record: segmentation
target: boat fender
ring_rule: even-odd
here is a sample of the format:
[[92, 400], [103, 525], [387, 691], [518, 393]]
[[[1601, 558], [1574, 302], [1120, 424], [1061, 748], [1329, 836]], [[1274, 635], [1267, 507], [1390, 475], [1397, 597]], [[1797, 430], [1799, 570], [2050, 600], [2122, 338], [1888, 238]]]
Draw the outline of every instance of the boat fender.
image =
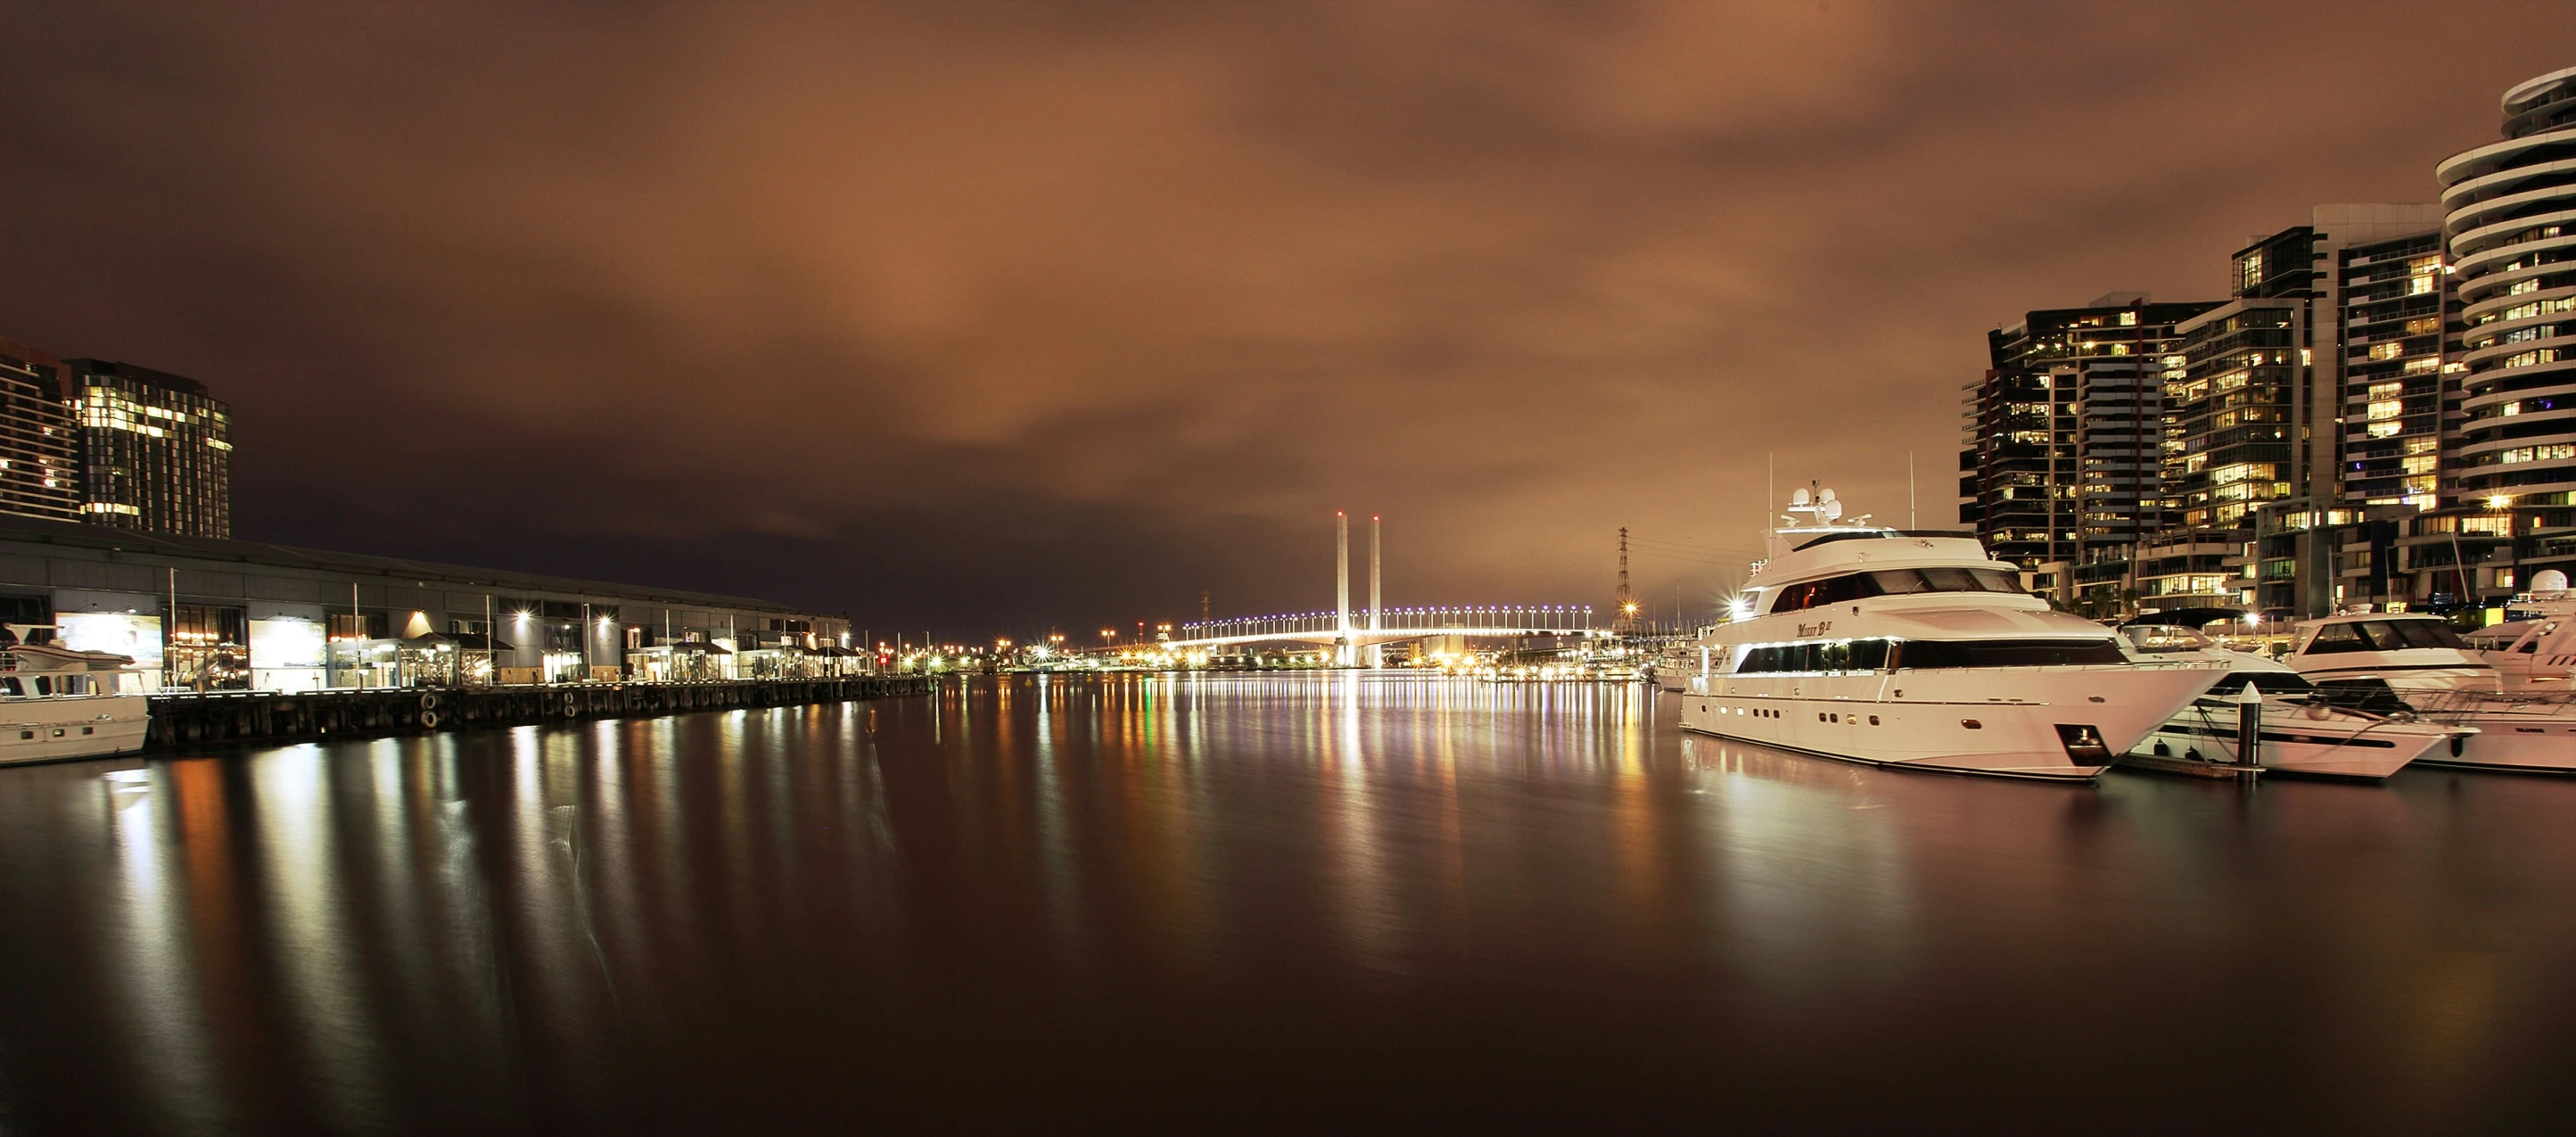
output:
[[439, 699], [436, 693], [425, 693], [420, 696], [420, 707], [425, 712], [435, 710], [439, 704]]
[[435, 710], [422, 710], [419, 719], [421, 727], [425, 729], [435, 729], [439, 723], [439, 716]]

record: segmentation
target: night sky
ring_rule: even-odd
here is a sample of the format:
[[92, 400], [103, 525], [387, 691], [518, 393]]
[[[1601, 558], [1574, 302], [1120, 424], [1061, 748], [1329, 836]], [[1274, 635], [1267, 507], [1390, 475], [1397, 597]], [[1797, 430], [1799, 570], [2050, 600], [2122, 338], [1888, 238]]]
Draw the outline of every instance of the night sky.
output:
[[1656, 544], [1634, 567], [1649, 599], [1705, 606], [1752, 546], [1768, 451], [1786, 485], [1817, 477], [1881, 519], [1904, 522], [1907, 451], [1921, 472], [1921, 525], [1954, 525], [1960, 387], [1980, 374], [1988, 328], [2121, 288], [2175, 300], [2223, 296], [2226, 254], [2328, 202], [2431, 201], [2435, 160], [2495, 136], [2497, 99], [2512, 82], [2571, 64], [2569, 5], [1541, 4], [1269, 4], [9, 4], [0, 133], [0, 334], [61, 355], [116, 358], [199, 378], [235, 408], [237, 536], [756, 595], [960, 637], [1194, 617], [1205, 589], [1219, 614], [1330, 607], [1331, 511], [1386, 515], [1388, 602], [1608, 602], [1619, 525]]

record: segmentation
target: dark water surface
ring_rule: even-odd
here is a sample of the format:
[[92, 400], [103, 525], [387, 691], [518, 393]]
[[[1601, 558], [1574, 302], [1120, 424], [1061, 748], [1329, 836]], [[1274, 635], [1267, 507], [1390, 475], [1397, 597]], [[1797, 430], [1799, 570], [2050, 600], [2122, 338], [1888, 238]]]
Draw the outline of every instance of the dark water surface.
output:
[[42, 1132], [513, 1131], [944, 1127], [1366, 1128], [1385, 1122], [1584, 1126], [1686, 1117], [1708, 1125], [1921, 1127], [1973, 1118], [2004, 1127], [2434, 1130], [2559, 1128], [2576, 1108], [2576, 781], [2410, 771], [2383, 787], [2284, 782], [2255, 789], [2117, 773], [2088, 788], [1877, 771], [1681, 735], [1672, 701], [1632, 690], [1347, 677], [1007, 679], [923, 699], [308, 746], [181, 760], [0, 769], [0, 1131]]

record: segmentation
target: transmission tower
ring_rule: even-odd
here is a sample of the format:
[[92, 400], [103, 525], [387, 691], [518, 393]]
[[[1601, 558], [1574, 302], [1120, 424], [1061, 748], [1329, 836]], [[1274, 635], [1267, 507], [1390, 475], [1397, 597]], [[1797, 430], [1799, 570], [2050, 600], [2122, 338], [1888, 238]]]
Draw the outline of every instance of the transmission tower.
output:
[[1631, 595], [1628, 560], [1628, 528], [1623, 526], [1619, 531], [1619, 566], [1617, 590], [1615, 600], [1617, 615], [1614, 628], [1623, 633], [1632, 632], [1635, 627], [1638, 605]]

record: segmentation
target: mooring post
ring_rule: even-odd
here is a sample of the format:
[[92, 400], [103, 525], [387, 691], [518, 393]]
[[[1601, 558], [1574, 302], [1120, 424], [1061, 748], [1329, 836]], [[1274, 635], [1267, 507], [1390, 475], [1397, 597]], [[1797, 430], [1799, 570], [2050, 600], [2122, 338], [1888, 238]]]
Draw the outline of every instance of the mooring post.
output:
[[2260, 733], [2262, 714], [2262, 697], [2254, 683], [2249, 680], [2238, 696], [2238, 761], [2242, 766], [2261, 767]]

